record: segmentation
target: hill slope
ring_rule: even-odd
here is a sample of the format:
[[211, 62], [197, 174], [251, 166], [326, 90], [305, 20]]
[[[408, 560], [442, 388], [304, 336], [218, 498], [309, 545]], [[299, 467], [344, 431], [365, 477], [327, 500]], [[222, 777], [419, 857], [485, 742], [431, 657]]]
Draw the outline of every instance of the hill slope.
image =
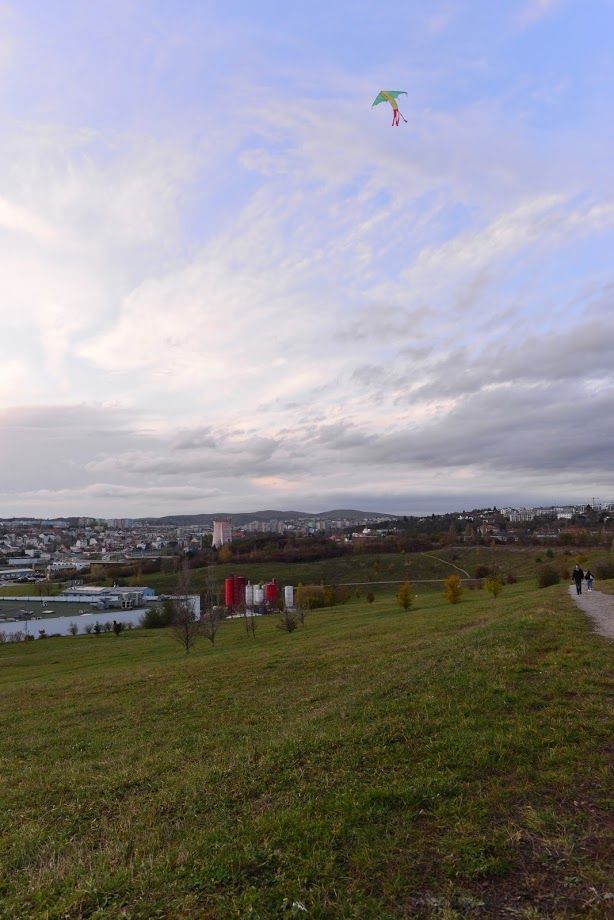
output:
[[416, 609], [404, 614], [388, 599], [311, 615], [303, 628], [291, 634], [278, 630], [275, 618], [259, 619], [255, 640], [247, 638], [241, 622], [225, 622], [214, 647], [202, 644], [188, 658], [164, 631], [56, 640], [0, 648], [0, 692], [4, 702], [0, 740], [3, 834], [0, 840], [1, 918], [157, 917], [216, 918], [308, 916], [318, 918], [479, 917], [538, 916], [604, 916], [606, 879], [607, 703], [604, 684], [611, 651], [606, 641], [593, 636], [560, 587], [542, 591], [520, 584], [505, 589], [496, 602], [471, 591], [457, 607], [442, 606], [439, 594], [420, 597]]

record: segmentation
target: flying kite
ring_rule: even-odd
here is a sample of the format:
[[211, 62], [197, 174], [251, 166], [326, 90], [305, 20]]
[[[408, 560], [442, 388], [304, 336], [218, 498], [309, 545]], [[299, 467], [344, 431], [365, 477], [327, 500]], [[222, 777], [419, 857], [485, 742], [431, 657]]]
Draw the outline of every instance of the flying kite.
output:
[[372, 106], [373, 107], [383, 102], [387, 102], [391, 105], [393, 112], [393, 117], [392, 126], [399, 126], [399, 114], [406, 124], [407, 120], [400, 111], [396, 100], [401, 95], [407, 95], [407, 91], [381, 90], [378, 94], [373, 103]]

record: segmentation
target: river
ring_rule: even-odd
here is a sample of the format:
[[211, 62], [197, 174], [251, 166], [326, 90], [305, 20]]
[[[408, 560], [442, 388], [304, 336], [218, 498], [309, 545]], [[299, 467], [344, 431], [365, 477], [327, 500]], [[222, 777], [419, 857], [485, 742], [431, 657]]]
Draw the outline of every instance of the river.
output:
[[117, 610], [88, 612], [81, 614], [77, 611], [72, 615], [53, 617], [32, 618], [27, 621], [19, 620], [0, 621], [0, 632], [7, 636], [7, 641], [16, 632], [27, 633], [35, 638], [39, 638], [39, 631], [44, 630], [48, 638], [51, 634], [70, 635], [70, 627], [72, 623], [78, 627], [79, 635], [86, 634], [86, 626], [93, 626], [97, 622], [101, 624], [111, 623], [115, 620], [127, 625], [138, 626], [145, 612], [145, 609], [124, 610], [116, 609]]

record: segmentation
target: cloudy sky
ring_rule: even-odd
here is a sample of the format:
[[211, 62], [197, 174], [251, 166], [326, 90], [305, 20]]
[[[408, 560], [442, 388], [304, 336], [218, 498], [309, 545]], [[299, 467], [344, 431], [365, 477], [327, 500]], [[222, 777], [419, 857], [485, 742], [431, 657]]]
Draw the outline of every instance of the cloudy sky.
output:
[[[314, 0], [292, 3], [275, 0], [105, 0], [103, 4], [80, 0], [0, 0], [0, 516], [82, 514], [113, 516], [287, 508], [358, 507], [410, 513], [496, 504], [614, 498], [614, 220], [612, 0]], [[400, 105], [408, 123], [392, 129], [389, 107], [370, 107], [379, 88], [408, 90]]]

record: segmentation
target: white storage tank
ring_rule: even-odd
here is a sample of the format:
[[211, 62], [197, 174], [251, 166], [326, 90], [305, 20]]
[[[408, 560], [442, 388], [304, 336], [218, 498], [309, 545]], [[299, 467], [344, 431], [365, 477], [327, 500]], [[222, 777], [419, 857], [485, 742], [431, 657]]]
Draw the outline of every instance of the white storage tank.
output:
[[253, 601], [254, 605], [260, 605], [264, 603], [264, 589], [262, 585], [253, 585]]
[[254, 601], [254, 587], [251, 583], [247, 583], [245, 587], [245, 603], [247, 608], [251, 609], [253, 605]]
[[284, 600], [286, 608], [294, 608], [294, 588], [290, 585], [286, 585], [284, 589]]

